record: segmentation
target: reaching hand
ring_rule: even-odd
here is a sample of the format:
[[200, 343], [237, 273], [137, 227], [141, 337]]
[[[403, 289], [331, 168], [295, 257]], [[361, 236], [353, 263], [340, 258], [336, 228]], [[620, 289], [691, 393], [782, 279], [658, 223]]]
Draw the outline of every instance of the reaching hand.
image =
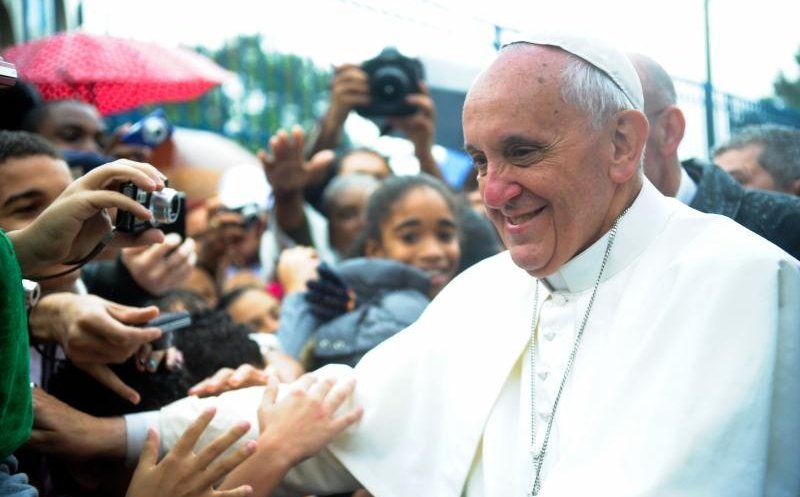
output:
[[240, 449], [220, 460], [214, 461], [248, 431], [250, 424], [243, 422], [217, 438], [197, 453], [193, 450], [203, 432], [215, 414], [214, 408], [202, 413], [198, 418], [183, 434], [169, 453], [158, 463], [159, 439], [154, 429], [149, 430], [147, 440], [127, 493], [125, 497], [245, 497], [252, 494], [252, 487], [243, 485], [231, 490], [219, 491], [213, 488], [214, 484], [250, 456], [255, 450], [255, 442], [248, 442]]
[[279, 130], [270, 140], [271, 155], [259, 150], [259, 157], [264, 168], [267, 179], [272, 188], [276, 200], [280, 201], [288, 196], [300, 194], [312, 178], [318, 177], [329, 167], [334, 158], [334, 154], [329, 150], [324, 150], [317, 153], [306, 163], [304, 156], [304, 135], [301, 127], [295, 126], [291, 131], [291, 135], [283, 130]]
[[296, 292], [305, 291], [308, 281], [317, 278], [317, 267], [319, 264], [319, 256], [313, 248], [300, 246], [284, 249], [281, 253], [279, 257], [276, 269], [276, 276], [283, 289], [286, 294]]
[[355, 407], [337, 416], [337, 411], [353, 393], [355, 386], [355, 379], [337, 382], [330, 378], [318, 379], [312, 374], [306, 374], [290, 385], [286, 397], [277, 402], [278, 384], [277, 379], [271, 378], [265, 389], [258, 415], [260, 429], [259, 448], [269, 447], [273, 449], [276, 458], [285, 458], [292, 466], [321, 450], [339, 433], [360, 419], [363, 413], [362, 407]]
[[316, 268], [320, 278], [316, 280], [310, 280], [307, 284], [308, 289], [304, 299], [310, 304], [312, 313], [319, 319], [327, 321], [352, 310], [356, 307], [357, 301], [356, 294], [338, 275], [330, 266], [323, 262]]
[[179, 234], [172, 233], [167, 235], [162, 243], [153, 244], [148, 247], [123, 248], [121, 255], [122, 261], [138, 285], [152, 295], [159, 296], [168, 291], [178, 287], [188, 278], [197, 259], [194, 239], [188, 238], [182, 243]]
[[353, 393], [355, 380], [336, 382], [330, 379], [318, 380], [312, 375], [306, 375], [290, 385], [286, 397], [276, 402], [278, 391], [278, 380], [270, 376], [258, 413], [260, 430], [257, 451], [253, 456], [230, 474], [222, 484], [220, 488], [229, 488], [244, 483], [252, 485], [256, 495], [269, 495], [292, 466], [322, 449], [339, 433], [360, 419], [363, 414], [362, 407], [351, 408], [342, 414], [335, 413]]
[[225, 391], [259, 385], [266, 385], [269, 375], [262, 369], [253, 366], [249, 364], [243, 364], [235, 370], [231, 368], [223, 368], [219, 370], [212, 376], [191, 387], [188, 392], [189, 395], [195, 395], [203, 397], [213, 395], [217, 395]]
[[31, 310], [30, 327], [35, 338], [44, 341], [55, 341], [62, 346], [68, 358], [85, 371], [114, 392], [135, 404], [139, 402], [139, 394], [122, 382], [116, 374], [108, 367], [108, 363], [121, 363], [128, 359], [143, 346], [161, 336], [161, 331], [156, 328], [135, 326], [142, 325], [159, 315], [157, 307], [137, 308], [120, 305], [92, 295], [80, 295], [69, 293], [57, 293], [46, 296]]

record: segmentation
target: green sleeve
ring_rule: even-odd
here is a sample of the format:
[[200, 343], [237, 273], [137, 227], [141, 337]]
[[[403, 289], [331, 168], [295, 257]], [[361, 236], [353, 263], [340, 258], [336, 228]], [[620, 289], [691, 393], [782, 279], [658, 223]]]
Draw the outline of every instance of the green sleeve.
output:
[[21, 282], [21, 273], [12, 244], [4, 232], [0, 229], [0, 460], [4, 459], [25, 442], [29, 438], [33, 422], [33, 416], [29, 368], [29, 346], [27, 320], [24, 304], [24, 295]]

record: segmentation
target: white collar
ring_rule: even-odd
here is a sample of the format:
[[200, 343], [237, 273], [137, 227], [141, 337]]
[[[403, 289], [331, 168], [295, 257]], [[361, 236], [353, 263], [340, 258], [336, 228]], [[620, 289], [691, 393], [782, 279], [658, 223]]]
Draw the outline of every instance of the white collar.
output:
[[693, 179], [689, 175], [685, 168], [680, 167], [681, 177], [678, 190], [674, 197], [686, 205], [690, 205], [694, 198], [697, 192], [697, 186]]
[[[670, 214], [665, 198], [648, 180], [644, 179], [641, 191], [619, 224], [618, 231], [602, 280], [607, 280], [622, 270], [638, 257], [663, 228]], [[594, 284], [605, 253], [610, 233], [606, 233], [589, 247], [566, 263], [555, 273], [545, 279], [544, 283], [555, 291], [560, 292], [577, 293], [592, 288]]]

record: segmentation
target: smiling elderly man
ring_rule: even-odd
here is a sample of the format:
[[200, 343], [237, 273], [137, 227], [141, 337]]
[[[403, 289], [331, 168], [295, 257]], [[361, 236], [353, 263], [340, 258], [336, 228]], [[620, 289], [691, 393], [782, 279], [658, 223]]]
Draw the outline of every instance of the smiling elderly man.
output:
[[[353, 371], [359, 381], [354, 400], [364, 406], [363, 421], [334, 440], [330, 448], [291, 471], [282, 486], [289, 494], [349, 490], [361, 484], [378, 497], [429, 495], [439, 497], [526, 496], [786, 496], [800, 493], [800, 417], [800, 266], [789, 255], [726, 218], [700, 213], [660, 194], [642, 175], [641, 158], [648, 131], [639, 79], [623, 54], [592, 41], [553, 35], [507, 45], [470, 88], [463, 114], [466, 149], [474, 160], [485, 207], [509, 251], [473, 266], [444, 289], [415, 324], [369, 353]], [[217, 404], [226, 424], [256, 408], [260, 387], [223, 394], [219, 399], [181, 401], [153, 415], [168, 447], [207, 402]], [[135, 445], [137, 420], [129, 420], [129, 445]], [[268, 488], [252, 472], [250, 482], [264, 494]]]

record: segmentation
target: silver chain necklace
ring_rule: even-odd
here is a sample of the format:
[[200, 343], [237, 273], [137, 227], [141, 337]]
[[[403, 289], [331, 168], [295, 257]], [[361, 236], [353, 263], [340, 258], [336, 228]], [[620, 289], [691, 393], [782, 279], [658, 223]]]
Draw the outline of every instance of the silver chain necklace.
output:
[[539, 282], [537, 278], [534, 299], [534, 314], [532, 319], [529, 351], [531, 367], [530, 375], [531, 405], [531, 437], [529, 450], [531, 455], [534, 478], [533, 484], [528, 496], [533, 497], [537, 496], [541, 486], [541, 471], [548, 446], [549, 439], [557, 408], [568, 377], [573, 366], [583, 333], [593, 306], [599, 285], [603, 276], [618, 229], [619, 221], [627, 212], [627, 208], [615, 221], [611, 228], [607, 245], [600, 269], [587, 307], [574, 342], [548, 421], [542, 445], [541, 451], [536, 451], [536, 430], [537, 426], [536, 403], [536, 364], [535, 360], [536, 330], [539, 318]]

